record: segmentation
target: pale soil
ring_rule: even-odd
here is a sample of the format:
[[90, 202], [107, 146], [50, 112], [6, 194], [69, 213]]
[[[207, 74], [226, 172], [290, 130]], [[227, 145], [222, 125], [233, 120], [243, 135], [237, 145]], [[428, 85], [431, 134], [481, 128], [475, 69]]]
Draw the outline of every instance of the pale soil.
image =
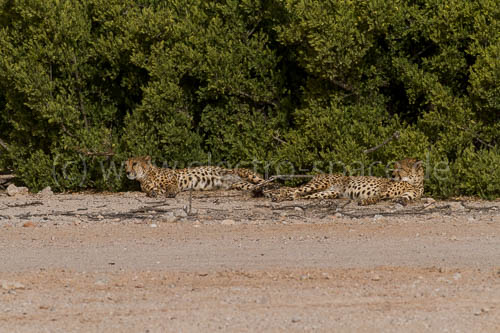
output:
[[41, 197], [36, 195], [9, 197], [0, 194], [0, 332], [184, 332], [237, 331], [412, 332], [500, 332], [500, 202], [432, 202], [424, 200], [405, 207], [384, 203], [369, 207], [359, 207], [352, 203], [344, 207], [345, 201], [274, 203], [235, 192], [194, 193], [192, 214], [187, 216], [182, 207], [188, 204], [188, 194], [184, 193], [173, 199], [148, 199], [141, 193], [105, 194], [72, 194]]

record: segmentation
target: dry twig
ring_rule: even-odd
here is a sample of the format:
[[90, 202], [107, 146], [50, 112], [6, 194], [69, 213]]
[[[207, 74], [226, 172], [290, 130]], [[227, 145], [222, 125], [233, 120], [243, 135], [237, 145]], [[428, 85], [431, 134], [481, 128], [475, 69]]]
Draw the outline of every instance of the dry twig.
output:
[[10, 181], [17, 177], [13, 174], [6, 174], [4, 175], [0, 174], [0, 186], [5, 187], [8, 183], [9, 185]]
[[[164, 213], [168, 213], [172, 212], [172, 209], [154, 209], [152, 212], [151, 207], [141, 207], [139, 208], [124, 212], [114, 213], [92, 213], [84, 214], [80, 211], [54, 211], [49, 215], [56, 216], [85, 217], [92, 220], [114, 219], [117, 218], [123, 219], [124, 218], [135, 218], [140, 217], [144, 215], [155, 215]], [[38, 213], [36, 214], [27, 213], [14, 216], [20, 219], [30, 219], [34, 217], [43, 217], [47, 216], [47, 213]]]
[[74, 150], [84, 155], [89, 156], [103, 156], [110, 157], [115, 155], [116, 154], [112, 151], [111, 150], [107, 152], [97, 152], [91, 151], [84, 149], [75, 147]]
[[0, 146], [4, 148], [5, 150], [9, 150], [9, 146], [6, 142], [1, 139], [0, 140]]
[[493, 145], [485, 141], [480, 138], [478, 133], [471, 129], [467, 127], [468, 128], [465, 128], [461, 126], [456, 126], [461, 130], [470, 132], [477, 141], [487, 147], [491, 148], [495, 148]]
[[381, 148], [386, 145], [391, 141], [399, 139], [400, 135], [399, 131], [397, 131], [393, 133], [393, 135], [385, 140], [380, 144], [376, 146], [369, 149], [364, 150], [363, 153], [368, 154], [373, 152]]
[[191, 187], [189, 191], [189, 195], [188, 206], [184, 206], [183, 209], [188, 216], [192, 215], [192, 202], [193, 192], [193, 188]]
[[287, 144], [287, 142], [275, 135], [273, 135], [272, 138], [278, 142], [282, 144]]
[[39, 201], [32, 201], [34, 202], [29, 202], [20, 204], [8, 205], [7, 203], [7, 207], [10, 208], [15, 208], [26, 207], [30, 206], [43, 205], [43, 202]]

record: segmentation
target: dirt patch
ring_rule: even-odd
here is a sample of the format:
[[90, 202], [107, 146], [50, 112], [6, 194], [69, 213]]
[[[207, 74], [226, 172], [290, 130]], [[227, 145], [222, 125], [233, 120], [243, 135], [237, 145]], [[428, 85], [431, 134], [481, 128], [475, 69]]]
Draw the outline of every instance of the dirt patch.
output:
[[318, 202], [305, 201], [273, 203], [265, 199], [252, 199], [240, 192], [220, 192], [194, 193], [190, 205], [189, 194], [183, 193], [174, 199], [150, 199], [139, 193], [105, 194], [69, 194], [65, 195], [0, 197], [0, 328], [10, 332], [48, 331], [53, 332], [82, 331], [130, 332], [199, 331], [302, 331], [307, 330], [334, 331], [422, 331], [495, 332], [500, 330], [500, 202], [470, 201], [466, 200], [439, 202], [424, 200], [405, 207], [388, 203], [363, 208], [343, 200]]

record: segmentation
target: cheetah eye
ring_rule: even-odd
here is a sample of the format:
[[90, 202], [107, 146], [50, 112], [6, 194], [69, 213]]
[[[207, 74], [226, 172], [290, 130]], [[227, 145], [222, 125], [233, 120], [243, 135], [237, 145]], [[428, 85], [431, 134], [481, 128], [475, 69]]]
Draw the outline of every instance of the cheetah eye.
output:
[[132, 167], [135, 167], [137, 164], [137, 162], [133, 162]]

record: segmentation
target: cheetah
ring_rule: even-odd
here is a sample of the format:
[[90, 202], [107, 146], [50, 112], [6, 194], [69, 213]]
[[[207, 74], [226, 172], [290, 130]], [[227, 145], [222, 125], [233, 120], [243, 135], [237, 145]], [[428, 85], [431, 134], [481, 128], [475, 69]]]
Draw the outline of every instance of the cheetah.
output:
[[274, 201], [291, 200], [300, 198], [307, 199], [323, 199], [348, 198], [354, 200], [358, 200], [360, 205], [367, 205], [374, 204], [383, 199], [391, 199], [395, 202], [405, 205], [411, 201], [421, 198], [424, 190], [424, 169], [421, 161], [413, 158], [407, 158], [400, 161], [396, 162], [392, 179], [369, 176], [345, 176], [341, 174], [322, 174], [314, 176], [311, 181], [303, 186], [296, 188], [283, 188], [267, 193]]
[[248, 169], [241, 168], [235, 169], [230, 169], [214, 166], [204, 166], [174, 170], [173, 169], [157, 167], [152, 164], [150, 156], [128, 158], [125, 164], [127, 178], [131, 180], [136, 180], [140, 182], [142, 191], [149, 197], [156, 197], [162, 195], [172, 198], [176, 196], [179, 192], [187, 190], [213, 190], [218, 188], [248, 190], [252, 191], [258, 184], [267, 182], [261, 176]]

